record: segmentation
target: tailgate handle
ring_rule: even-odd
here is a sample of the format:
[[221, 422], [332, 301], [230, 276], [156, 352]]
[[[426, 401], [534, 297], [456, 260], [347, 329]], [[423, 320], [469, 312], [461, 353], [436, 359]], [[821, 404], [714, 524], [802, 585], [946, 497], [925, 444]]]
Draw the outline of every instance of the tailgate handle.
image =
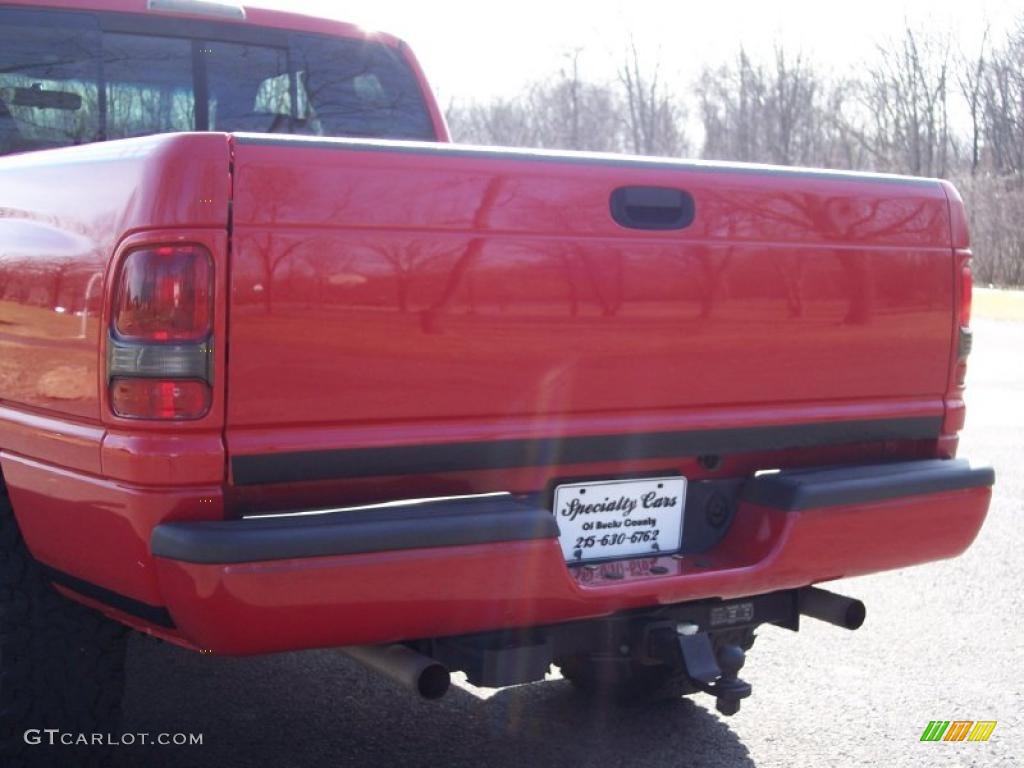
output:
[[627, 228], [649, 230], [675, 230], [685, 228], [693, 222], [695, 215], [695, 207], [693, 197], [687, 192], [676, 188], [645, 186], [626, 186], [615, 189], [611, 194], [610, 203], [611, 215], [616, 222]]

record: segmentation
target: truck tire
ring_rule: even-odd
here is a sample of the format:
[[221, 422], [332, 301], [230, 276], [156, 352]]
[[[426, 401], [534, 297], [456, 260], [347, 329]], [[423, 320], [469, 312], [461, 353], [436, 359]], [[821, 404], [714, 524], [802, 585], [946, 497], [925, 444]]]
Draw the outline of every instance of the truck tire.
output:
[[[53, 589], [38, 562], [31, 557], [20, 534], [3, 481], [0, 476], [0, 764], [6, 767], [43, 765], [86, 766], [109, 764], [101, 747], [49, 746], [43, 729], [60, 729], [61, 733], [79, 734], [116, 733], [124, 682], [126, 629], [88, 608], [68, 600]], [[25, 731], [40, 729], [41, 745], [29, 744]]]

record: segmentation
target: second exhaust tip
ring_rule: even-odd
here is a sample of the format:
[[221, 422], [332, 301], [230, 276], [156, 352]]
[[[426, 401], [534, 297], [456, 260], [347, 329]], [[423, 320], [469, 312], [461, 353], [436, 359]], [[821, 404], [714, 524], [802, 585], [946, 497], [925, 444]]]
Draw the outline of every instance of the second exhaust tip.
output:
[[807, 587], [799, 590], [799, 610], [801, 614], [851, 630], [857, 629], [864, 623], [866, 616], [866, 607], [862, 601], [840, 595], [815, 587]]

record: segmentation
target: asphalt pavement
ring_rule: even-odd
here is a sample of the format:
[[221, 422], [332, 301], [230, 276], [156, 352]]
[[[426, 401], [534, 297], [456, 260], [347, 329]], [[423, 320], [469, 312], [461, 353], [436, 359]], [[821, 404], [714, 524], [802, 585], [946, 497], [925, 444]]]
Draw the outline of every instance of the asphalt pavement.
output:
[[[561, 679], [498, 691], [473, 688], [462, 681], [441, 702], [425, 702], [331, 651], [243, 659], [198, 655], [137, 635], [130, 644], [125, 733], [202, 733], [202, 746], [115, 748], [116, 764], [161, 767], [462, 766], [486, 768], [583, 765], [612, 766], [1018, 766], [1024, 764], [1024, 619], [1024, 558], [1024, 530], [1024, 322], [978, 321], [969, 372], [968, 420], [960, 455], [997, 467], [996, 492], [988, 520], [973, 547], [959, 559], [833, 583], [829, 588], [864, 600], [869, 618], [855, 633], [807, 620], [798, 634], [771, 627], [762, 630], [742, 676], [753, 684], [754, 695], [732, 719], [718, 716], [709, 697], [700, 695], [654, 709], [619, 709], [578, 695]], [[934, 720], [998, 720], [989, 742], [920, 742], [927, 723]]]

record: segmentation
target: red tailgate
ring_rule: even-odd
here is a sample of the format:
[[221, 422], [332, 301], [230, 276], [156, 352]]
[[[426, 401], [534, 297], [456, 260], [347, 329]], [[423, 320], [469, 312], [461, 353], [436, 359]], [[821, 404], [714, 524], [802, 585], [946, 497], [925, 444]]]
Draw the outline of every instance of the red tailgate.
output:
[[[953, 327], [950, 233], [947, 200], [939, 182], [619, 158], [515, 153], [431, 145], [240, 136], [235, 139], [227, 430], [235, 482], [244, 485], [389, 474], [436, 475], [632, 458], [647, 460], [700, 452], [692, 441], [650, 450], [643, 441], [662, 433], [718, 435], [707, 444], [728, 453], [730, 430], [840, 422], [878, 425], [845, 440], [934, 437], [943, 411]], [[622, 227], [610, 215], [610, 195], [620, 186], [673, 187], [693, 196], [693, 223], [680, 231], [647, 231]], [[736, 451], [785, 447], [785, 440], [764, 445], [736, 432]], [[486, 483], [468, 483], [461, 490], [508, 487], [511, 480], [492, 474]], [[571, 441], [612, 437], [603, 448]], [[821, 444], [843, 442], [838, 434], [821, 434]]]

